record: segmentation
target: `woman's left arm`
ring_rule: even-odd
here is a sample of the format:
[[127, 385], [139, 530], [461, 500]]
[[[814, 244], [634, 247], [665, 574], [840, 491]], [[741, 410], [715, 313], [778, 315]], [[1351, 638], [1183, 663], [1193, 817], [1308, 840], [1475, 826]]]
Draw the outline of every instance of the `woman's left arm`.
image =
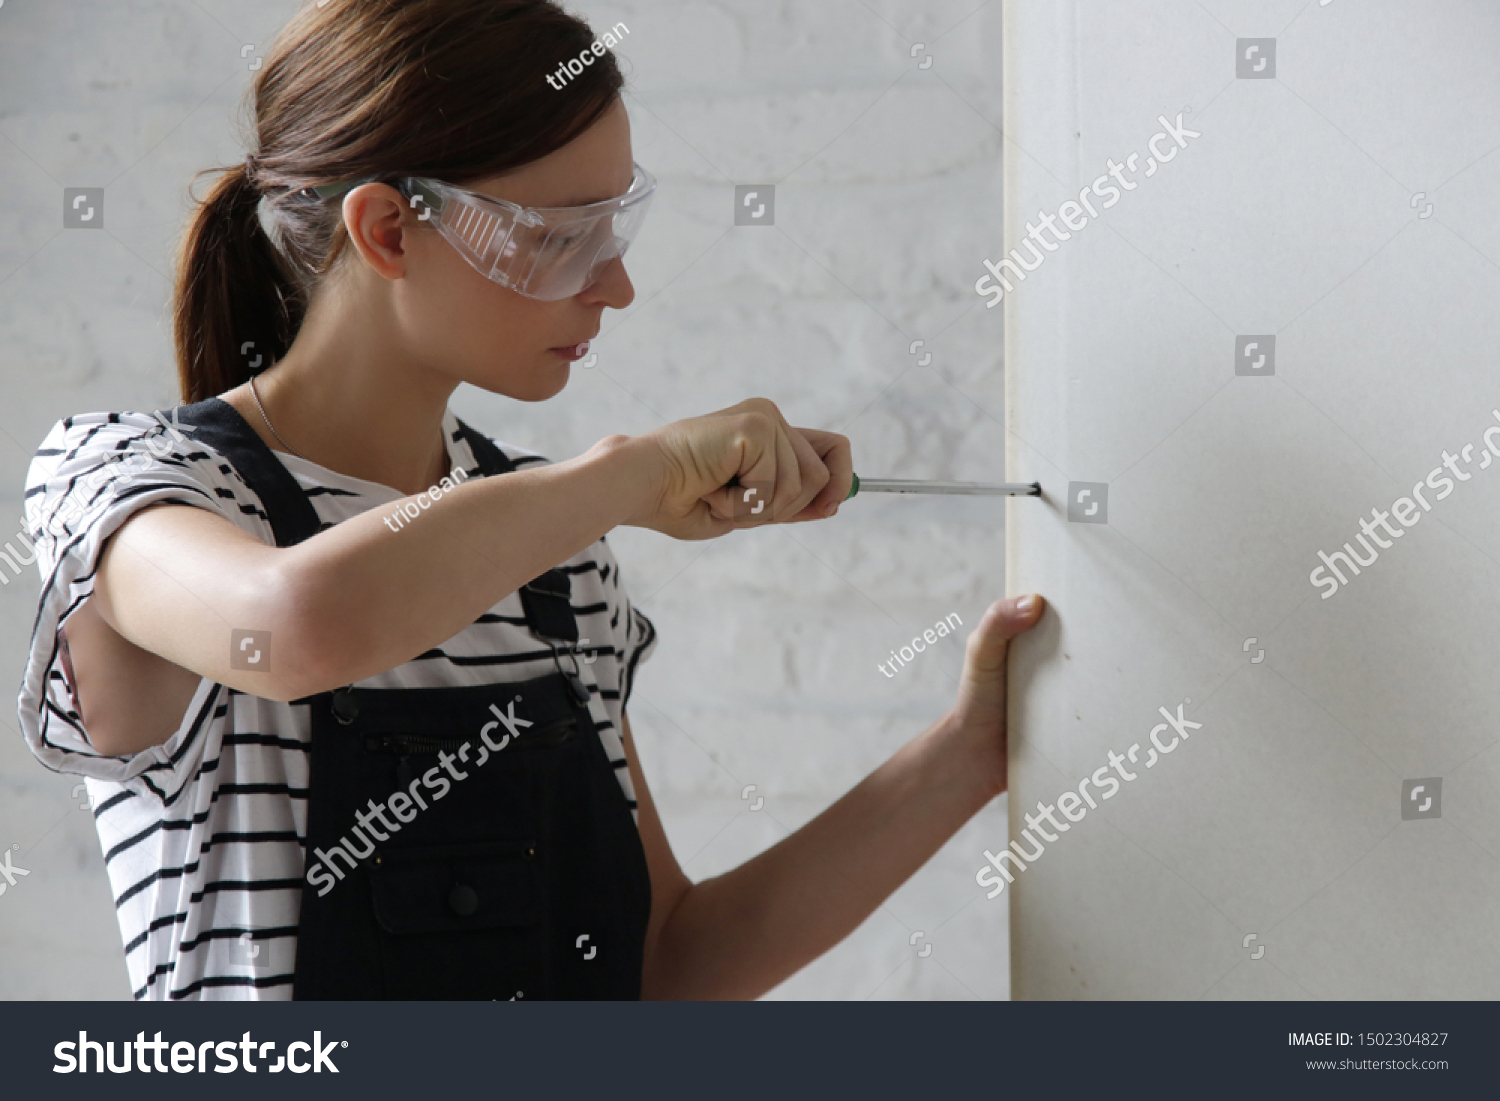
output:
[[840, 942], [936, 852], [968, 819], [1006, 788], [1005, 671], [1008, 640], [1032, 627], [1040, 616], [1041, 599], [1024, 611], [1012, 599], [993, 604], [968, 639], [957, 703], [954, 708], [816, 818], [738, 868], [695, 885], [684, 875], [671, 851], [641, 772], [627, 721], [623, 725], [631, 776], [637, 795], [640, 830], [650, 870], [653, 900], [645, 947], [641, 996], [656, 999], [749, 999], [762, 995]]

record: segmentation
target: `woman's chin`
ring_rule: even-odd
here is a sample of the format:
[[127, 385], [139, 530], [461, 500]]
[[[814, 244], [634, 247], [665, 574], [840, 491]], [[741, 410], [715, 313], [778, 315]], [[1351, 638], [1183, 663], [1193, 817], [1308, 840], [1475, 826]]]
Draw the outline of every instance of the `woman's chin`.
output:
[[547, 400], [555, 396], [565, 388], [570, 378], [569, 363], [554, 361], [546, 371], [537, 373], [522, 380], [508, 380], [506, 387], [493, 391], [519, 401], [533, 403]]

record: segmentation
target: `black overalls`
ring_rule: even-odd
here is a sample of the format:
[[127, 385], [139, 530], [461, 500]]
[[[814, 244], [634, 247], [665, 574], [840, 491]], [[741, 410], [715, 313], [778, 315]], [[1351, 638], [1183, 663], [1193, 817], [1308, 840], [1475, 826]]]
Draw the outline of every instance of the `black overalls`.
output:
[[[317, 861], [337, 869], [332, 890], [303, 884], [293, 993], [296, 999], [637, 999], [651, 898], [646, 861], [636, 824], [589, 714], [589, 690], [576, 673], [577, 623], [569, 603], [570, 575], [553, 568], [520, 590], [527, 626], [551, 649], [559, 671], [524, 682], [435, 689], [339, 689], [292, 702], [311, 709], [311, 774], [305, 852], [310, 872]], [[280, 548], [293, 545], [319, 531], [320, 521], [296, 480], [232, 406], [214, 397], [161, 415], [196, 428], [194, 436], [223, 455], [261, 500]], [[515, 469], [488, 439], [458, 422], [484, 477]], [[362, 858], [320, 858], [345, 838]], [[565, 673], [558, 652], [568, 653], [573, 668]]]

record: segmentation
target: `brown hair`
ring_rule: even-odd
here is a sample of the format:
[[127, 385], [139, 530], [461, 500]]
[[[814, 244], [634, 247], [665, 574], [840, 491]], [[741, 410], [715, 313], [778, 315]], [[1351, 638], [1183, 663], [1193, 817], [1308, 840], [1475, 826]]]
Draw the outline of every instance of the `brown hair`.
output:
[[[251, 89], [255, 151], [246, 163], [227, 168], [197, 206], [178, 250], [174, 299], [174, 333], [181, 397], [190, 404], [232, 389], [285, 354], [303, 321], [313, 290], [342, 254], [347, 240], [339, 201], [318, 199], [304, 189], [368, 176], [425, 175], [462, 185], [523, 166], [567, 144], [608, 110], [624, 85], [620, 70], [608, 50], [558, 91], [545, 79], [561, 62], [587, 51], [594, 39], [589, 26], [550, 0], [333, 0], [321, 8], [310, 2], [293, 17], [270, 47]], [[263, 195], [266, 227], [260, 221]]]

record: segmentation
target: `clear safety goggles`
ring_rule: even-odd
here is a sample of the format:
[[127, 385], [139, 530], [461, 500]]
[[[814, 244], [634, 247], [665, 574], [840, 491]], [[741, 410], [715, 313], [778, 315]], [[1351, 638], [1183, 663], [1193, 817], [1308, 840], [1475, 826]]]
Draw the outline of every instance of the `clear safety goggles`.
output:
[[359, 180], [306, 189], [321, 199], [334, 198], [364, 183], [383, 179], [405, 195], [420, 221], [430, 223], [482, 276], [530, 298], [552, 301], [573, 296], [594, 283], [613, 259], [623, 256], [638, 233], [658, 181], [637, 162], [629, 190], [623, 196], [579, 207], [527, 208], [426, 177], [367, 177]]

